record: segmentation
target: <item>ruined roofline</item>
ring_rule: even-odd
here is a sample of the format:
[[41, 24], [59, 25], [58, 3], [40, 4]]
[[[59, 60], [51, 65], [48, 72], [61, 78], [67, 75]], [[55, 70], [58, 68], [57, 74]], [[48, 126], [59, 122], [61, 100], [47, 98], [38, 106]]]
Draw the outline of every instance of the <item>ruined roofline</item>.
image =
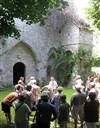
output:
[[65, 13], [66, 19], [66, 20], [70, 18], [70, 21], [75, 24], [78, 28], [83, 29], [90, 31], [93, 31], [88, 23], [85, 22], [85, 20], [80, 18], [75, 14], [74, 15], [70, 13]]

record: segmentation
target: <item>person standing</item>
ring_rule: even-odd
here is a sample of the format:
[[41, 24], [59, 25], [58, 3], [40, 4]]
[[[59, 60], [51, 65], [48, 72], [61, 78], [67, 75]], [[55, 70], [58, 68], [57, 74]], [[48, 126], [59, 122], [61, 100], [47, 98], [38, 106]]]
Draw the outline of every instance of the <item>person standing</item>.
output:
[[36, 83], [36, 80], [34, 80], [32, 86], [31, 93], [32, 91], [34, 104], [35, 106], [37, 104], [40, 97], [41, 89]]
[[86, 100], [86, 96], [85, 93], [81, 92], [81, 88], [79, 87], [74, 88], [76, 89], [76, 91], [71, 97], [70, 103], [71, 111], [72, 118], [74, 119], [75, 128], [77, 128], [78, 119], [78, 115], [79, 116], [81, 123], [81, 128], [83, 128], [83, 106]]
[[58, 85], [54, 78], [55, 77], [51, 77], [51, 79], [49, 83], [49, 84], [44, 86], [41, 91], [44, 91], [42, 90], [47, 89], [49, 92], [50, 98], [50, 102], [54, 96], [55, 92], [56, 94], [56, 90], [58, 86]]
[[66, 95], [62, 95], [60, 98], [61, 102], [61, 104], [59, 108], [58, 119], [58, 123], [60, 128], [67, 128], [67, 124], [69, 120], [69, 105], [66, 101]]
[[25, 102], [26, 98], [23, 94], [21, 95], [20, 96], [18, 102], [16, 102], [14, 103], [15, 113], [15, 124], [16, 128], [29, 128], [29, 115], [31, 112], [31, 110], [27, 104]]
[[96, 123], [98, 122], [99, 118], [99, 102], [100, 101], [96, 100], [95, 101], [96, 95], [94, 92], [90, 92], [89, 95], [89, 100], [86, 101], [84, 105], [84, 120], [86, 124], [86, 127], [89, 128], [96, 128]]
[[53, 92], [55, 93], [58, 86], [58, 85], [54, 77], [51, 77], [50, 79], [49, 86], [52, 86], [53, 88]]
[[41, 102], [36, 105], [37, 109], [36, 120], [36, 122], [39, 128], [50, 128], [50, 122], [55, 120], [57, 117], [57, 112], [55, 106], [49, 102], [49, 98], [47, 94], [45, 93], [41, 95]]
[[26, 98], [25, 102], [30, 108], [32, 111], [33, 103], [34, 103], [33, 99], [33, 95], [31, 91], [32, 90], [32, 86], [31, 85], [27, 85], [29, 86], [26, 86], [25, 90], [22, 91], [21, 94], [22, 95], [26, 96]]
[[[58, 85], [57, 92], [58, 93], [54, 94], [53, 100], [52, 98], [51, 103], [55, 105], [57, 111], [59, 114], [59, 109], [61, 102], [60, 98], [62, 95], [63, 87], [59, 86]], [[58, 123], [58, 119], [57, 118], [54, 122], [54, 128], [56, 128]]]

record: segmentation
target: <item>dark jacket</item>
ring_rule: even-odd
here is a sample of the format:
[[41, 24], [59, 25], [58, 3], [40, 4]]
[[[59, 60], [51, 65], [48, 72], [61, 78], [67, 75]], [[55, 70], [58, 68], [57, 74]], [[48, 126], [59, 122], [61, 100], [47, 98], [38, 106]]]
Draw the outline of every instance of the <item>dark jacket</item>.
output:
[[37, 123], [38, 123], [41, 124], [39, 123], [46, 124], [50, 124], [50, 121], [54, 121], [57, 117], [57, 113], [56, 109], [54, 105], [48, 102], [42, 102], [38, 104], [37, 107], [37, 114], [36, 119]]
[[65, 121], [69, 121], [69, 104], [65, 102], [66, 103], [62, 103], [59, 108], [58, 121], [58, 123]]
[[84, 105], [84, 120], [87, 122], [98, 122], [99, 116], [99, 102], [95, 100], [93, 101], [86, 101]]

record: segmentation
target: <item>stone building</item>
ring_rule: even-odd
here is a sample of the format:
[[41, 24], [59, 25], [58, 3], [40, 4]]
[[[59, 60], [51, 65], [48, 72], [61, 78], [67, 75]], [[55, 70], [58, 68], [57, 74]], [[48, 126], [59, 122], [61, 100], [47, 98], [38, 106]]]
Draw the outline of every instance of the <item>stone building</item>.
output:
[[30, 76], [34, 76], [36, 79], [40, 79], [49, 77], [47, 73], [47, 70], [48, 66], [52, 65], [52, 61], [54, 56], [49, 54], [50, 49], [55, 48], [59, 48], [57, 47], [63, 46], [67, 49], [65, 50], [73, 52], [79, 48], [82, 45], [92, 48], [93, 36], [92, 32], [90, 29], [89, 25], [88, 25], [81, 19], [77, 16], [75, 12], [75, 8], [73, 8], [73, 2], [70, 0], [69, 5], [66, 10], [62, 11], [56, 9], [51, 11], [51, 14], [47, 19], [44, 26], [40, 26], [37, 24], [28, 25], [18, 19], [16, 19], [16, 23], [17, 27], [21, 30], [21, 35], [20, 39], [9, 38], [7, 39], [1, 40], [0, 47], [0, 83], [3, 84], [9, 85], [16, 84], [20, 76], [24, 76], [25, 78], [25, 82], [28, 83], [29, 81]]

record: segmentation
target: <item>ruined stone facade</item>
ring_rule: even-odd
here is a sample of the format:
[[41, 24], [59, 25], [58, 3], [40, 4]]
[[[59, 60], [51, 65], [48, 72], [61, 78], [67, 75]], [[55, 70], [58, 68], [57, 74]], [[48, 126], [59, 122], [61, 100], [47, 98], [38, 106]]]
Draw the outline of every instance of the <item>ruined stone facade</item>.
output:
[[[37, 79], [47, 78], [47, 69], [48, 65], [52, 64], [52, 62], [53, 56], [48, 54], [51, 48], [57, 48], [63, 45], [66, 49], [66, 51], [70, 51], [73, 52], [79, 48], [82, 45], [92, 48], [93, 39], [93, 35], [91, 30], [90, 30], [89, 26], [82, 21], [78, 20], [76, 15], [72, 15], [74, 14], [69, 12], [70, 5], [68, 8], [66, 12], [58, 11], [57, 9], [53, 10], [51, 16], [50, 15], [46, 21], [44, 26], [40, 26], [37, 24], [30, 25], [30, 26], [21, 21], [17, 19], [16, 20], [16, 24], [21, 31], [21, 35], [20, 39], [17, 40], [9, 37], [8, 39], [1, 40], [0, 47], [0, 83], [2, 84], [11, 85], [16, 83], [19, 78], [19, 76], [24, 76], [25, 78], [25, 82], [28, 83], [29, 81], [30, 76], [34, 76]], [[70, 8], [71, 12], [73, 11]]]

